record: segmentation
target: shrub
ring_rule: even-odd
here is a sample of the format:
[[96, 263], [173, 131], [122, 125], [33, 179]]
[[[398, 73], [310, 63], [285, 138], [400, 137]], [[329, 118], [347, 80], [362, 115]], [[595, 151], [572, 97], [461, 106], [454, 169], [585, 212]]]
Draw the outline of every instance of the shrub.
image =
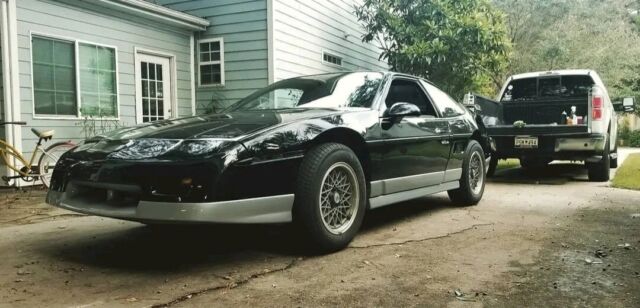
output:
[[628, 140], [628, 145], [632, 147], [640, 147], [640, 130], [637, 130], [629, 132], [627, 140]]

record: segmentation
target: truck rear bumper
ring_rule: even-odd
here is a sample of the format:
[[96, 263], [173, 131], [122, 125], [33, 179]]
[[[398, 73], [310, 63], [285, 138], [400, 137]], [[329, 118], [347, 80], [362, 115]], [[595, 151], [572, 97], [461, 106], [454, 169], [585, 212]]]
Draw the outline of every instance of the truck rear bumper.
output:
[[526, 149], [514, 147], [514, 142], [515, 136], [494, 136], [496, 143], [496, 158], [505, 158], [539, 157], [554, 160], [594, 160], [598, 157], [601, 157], [606, 144], [606, 135], [600, 134], [585, 134], [578, 136], [538, 136], [538, 148]]
[[603, 151], [606, 143], [606, 136], [598, 134], [599, 135], [594, 134], [589, 137], [585, 138], [556, 138], [555, 148], [555, 152], [568, 151], [592, 151], [600, 153]]

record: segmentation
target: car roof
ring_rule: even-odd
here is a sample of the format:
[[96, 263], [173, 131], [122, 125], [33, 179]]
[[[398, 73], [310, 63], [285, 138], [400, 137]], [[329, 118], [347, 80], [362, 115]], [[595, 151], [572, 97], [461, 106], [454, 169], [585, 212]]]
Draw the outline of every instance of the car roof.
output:
[[386, 77], [402, 77], [422, 80], [434, 86], [436, 85], [429, 80], [425, 78], [403, 73], [389, 71], [385, 71], [379, 70], [381, 71], [369, 70], [363, 70], [361, 71], [346, 71], [326, 73], [309, 75], [304, 75], [290, 78], [288, 79], [304, 78], [308, 78], [321, 80], [325, 80], [331, 78], [337, 77], [341, 77], [353, 73], [379, 73]]
[[582, 75], [591, 75], [595, 74], [595, 71], [587, 69], [570, 69], [568, 70], [555, 70], [547, 71], [529, 72], [515, 75], [511, 76], [511, 80], [530, 78], [553, 76]]

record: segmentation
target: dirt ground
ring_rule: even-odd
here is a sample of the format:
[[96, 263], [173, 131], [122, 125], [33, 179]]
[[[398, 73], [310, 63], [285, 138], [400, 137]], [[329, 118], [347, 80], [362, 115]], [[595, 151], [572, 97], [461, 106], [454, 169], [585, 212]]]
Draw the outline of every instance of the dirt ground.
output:
[[640, 307], [640, 192], [611, 188], [605, 183], [588, 183], [584, 167], [576, 164], [555, 164], [535, 174], [528, 174], [519, 169], [503, 170], [487, 185], [484, 198], [479, 205], [467, 208], [452, 207], [444, 193], [369, 212], [363, 229], [348, 249], [329, 255], [314, 256], [295, 245], [288, 226], [226, 226], [179, 228], [157, 230], [134, 223], [77, 215], [42, 204], [43, 191], [1, 194], [0, 202], [0, 307], [45, 307], [254, 306], [470, 306]]

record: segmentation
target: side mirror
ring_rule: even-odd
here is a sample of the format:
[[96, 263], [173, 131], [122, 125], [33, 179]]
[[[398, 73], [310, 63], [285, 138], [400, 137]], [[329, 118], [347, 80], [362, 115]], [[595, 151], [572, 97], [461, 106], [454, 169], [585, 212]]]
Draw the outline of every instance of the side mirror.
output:
[[623, 103], [622, 104], [624, 113], [625, 112], [634, 112], [635, 110], [635, 98], [633, 97], [628, 97], [623, 99]]
[[397, 102], [392, 105], [385, 113], [385, 117], [397, 118], [411, 116], [421, 116], [421, 111], [418, 106], [414, 104], [403, 102]]

